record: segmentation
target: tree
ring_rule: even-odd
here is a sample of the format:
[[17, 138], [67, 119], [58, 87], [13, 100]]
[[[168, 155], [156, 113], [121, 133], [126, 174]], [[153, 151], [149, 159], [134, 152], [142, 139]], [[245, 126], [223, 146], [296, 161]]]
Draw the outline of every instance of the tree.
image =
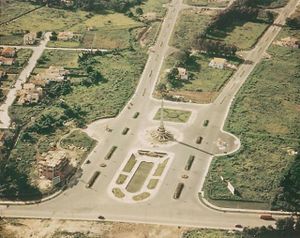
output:
[[50, 37], [51, 42], [52, 41], [56, 41], [57, 39], [57, 33], [54, 31], [53, 31]]
[[289, 232], [293, 232], [294, 230], [294, 221], [293, 217], [286, 217], [288, 218], [278, 219], [276, 222], [276, 226], [277, 230], [282, 231]]
[[169, 84], [170, 84], [172, 88], [175, 88], [179, 86], [179, 84], [178, 73], [179, 73], [177, 68], [175, 67], [173, 67], [167, 75], [167, 80]]
[[161, 95], [165, 94], [165, 93], [167, 90], [167, 88], [165, 84], [160, 82], [157, 86], [157, 90]]
[[136, 10], [135, 10], [137, 15], [142, 15], [143, 13], [143, 9], [141, 7], [137, 7]]
[[299, 234], [300, 234], [300, 216], [298, 216], [295, 224], [295, 228], [294, 228], [296, 233]]

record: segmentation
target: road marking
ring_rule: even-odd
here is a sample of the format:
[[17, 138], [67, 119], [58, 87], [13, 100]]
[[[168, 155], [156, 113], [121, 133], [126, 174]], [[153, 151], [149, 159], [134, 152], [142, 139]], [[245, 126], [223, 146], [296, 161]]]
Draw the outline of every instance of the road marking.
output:
[[145, 87], [142, 95], [143, 96], [144, 96], [146, 91], [146, 89]]

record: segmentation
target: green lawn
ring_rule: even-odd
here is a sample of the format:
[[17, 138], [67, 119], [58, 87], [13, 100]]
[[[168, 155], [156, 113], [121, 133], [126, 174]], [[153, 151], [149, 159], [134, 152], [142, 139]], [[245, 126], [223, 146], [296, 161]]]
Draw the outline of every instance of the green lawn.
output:
[[83, 47], [90, 48], [93, 41], [93, 48], [127, 48], [129, 45], [130, 33], [130, 29], [143, 26], [143, 24], [128, 17], [120, 13], [108, 12], [105, 14], [99, 14], [95, 15], [81, 10], [75, 11], [71, 11], [53, 8], [44, 7], [28, 14], [13, 22], [7, 25], [1, 26], [1, 32], [3, 36], [0, 37], [1, 42], [12, 44], [9, 40], [13, 39], [15, 43], [22, 44], [22, 37], [13, 38], [16, 36], [11, 37], [11, 35], [20, 30], [37, 31], [73, 31], [82, 35], [83, 39], [81, 43], [77, 42], [73, 43], [58, 42], [50, 43], [50, 46], [67, 47]]
[[[226, 68], [222, 70], [209, 67], [209, 62], [214, 58], [203, 54], [197, 54], [192, 57], [194, 62], [186, 66], [191, 79], [187, 82], [182, 82], [181, 86], [170, 91], [169, 92], [170, 95], [179, 95], [183, 96], [187, 100], [191, 100], [197, 103], [208, 103], [214, 100], [218, 93], [221, 88], [225, 85], [227, 81], [231, 76], [233, 74], [234, 70]], [[168, 85], [166, 78], [167, 71], [165, 70], [172, 68], [176, 64], [178, 56], [176, 55], [179, 54], [175, 52], [168, 57], [165, 61], [163, 66], [160, 78], [160, 82]], [[239, 62], [235, 61], [230, 61], [228, 62], [238, 66]]]
[[138, 201], [144, 200], [145, 199], [149, 197], [150, 195], [151, 194], [147, 192], [143, 192], [143, 193], [133, 196], [133, 200]]
[[67, 146], [72, 146], [72, 145], [79, 148], [84, 148], [88, 151], [89, 151], [95, 146], [96, 142], [96, 141], [89, 137], [86, 133], [79, 130], [75, 130], [72, 132], [61, 141], [61, 145], [62, 147], [67, 149], [69, 147]]
[[266, 29], [268, 26], [268, 24], [259, 22], [239, 22], [237, 21], [232, 23], [232, 25], [225, 28], [221, 30], [215, 30], [214, 34], [207, 36], [210, 38], [223, 41], [228, 44], [232, 44], [238, 47], [239, 49], [244, 50], [249, 49], [254, 46], [259, 38]]
[[226, 7], [228, 5], [229, 1], [229, 0], [210, 1], [208, 0], [184, 0], [185, 3], [189, 5], [198, 6], [216, 7]]
[[136, 160], [134, 155], [131, 155], [130, 159], [128, 160], [124, 168], [123, 167], [123, 172], [127, 172], [127, 173], [131, 172], [131, 171], [136, 163], [138, 161]]
[[154, 176], [160, 176], [162, 175], [165, 168], [168, 162], [168, 159], [165, 159], [164, 161], [158, 164], [158, 166], [155, 171], [153, 175]]
[[[300, 138], [300, 129], [299, 92], [300, 88], [299, 79], [299, 72], [300, 50], [287, 48], [278, 46], [271, 46], [268, 52], [272, 58], [268, 60], [264, 60], [257, 66], [252, 74], [237, 96], [226, 123], [225, 129], [240, 137], [242, 144], [241, 149], [233, 155], [214, 159], [211, 166], [205, 185], [205, 190], [209, 197], [215, 199], [230, 199], [235, 200], [264, 202], [270, 206], [270, 203], [279, 189], [279, 183], [284, 173], [295, 158], [287, 152], [289, 148], [298, 149]], [[220, 180], [220, 176], [230, 180], [242, 196], [232, 196]], [[295, 35], [299, 37], [299, 32], [285, 30], [280, 34], [279, 38], [289, 35]]]
[[123, 184], [128, 176], [123, 174], [120, 174], [116, 182], [118, 184]]
[[[191, 114], [191, 112], [190, 111], [178, 110], [168, 108], [164, 108], [163, 112], [163, 116], [165, 121], [178, 122], [184, 123], [188, 121]], [[157, 112], [154, 117], [154, 120], [160, 120], [161, 111], [161, 107]]]
[[120, 188], [113, 188], [112, 191], [114, 195], [118, 198], [122, 198], [126, 196], [125, 195]]
[[159, 181], [158, 179], [151, 179], [148, 184], [147, 187], [149, 189], [155, 189]]
[[205, 15], [198, 12], [200, 11], [194, 10], [189, 9], [187, 10], [183, 10], [177, 22], [171, 38], [170, 45], [181, 49], [190, 48], [193, 43], [194, 38], [196, 34], [200, 33], [207, 25], [211, 19], [212, 17], [213, 16]]
[[150, 172], [154, 164], [151, 162], [144, 162], [144, 161], [140, 163], [139, 166], [135, 172], [133, 176], [127, 186], [126, 189], [128, 192], [133, 193], [138, 192], [142, 187]]

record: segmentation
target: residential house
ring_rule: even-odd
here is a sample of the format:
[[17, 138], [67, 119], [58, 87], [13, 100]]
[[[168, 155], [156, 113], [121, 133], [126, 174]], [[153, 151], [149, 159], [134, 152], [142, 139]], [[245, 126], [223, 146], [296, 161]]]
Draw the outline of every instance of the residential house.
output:
[[10, 47], [6, 47], [2, 49], [1, 52], [1, 56], [7, 57], [11, 58], [16, 56], [16, 50], [14, 48]]
[[66, 177], [68, 172], [69, 172], [68, 168], [70, 156], [67, 152], [61, 150], [59, 151], [49, 151], [46, 153], [42, 155], [37, 157], [38, 163], [39, 176], [51, 180], [53, 180], [54, 178], [58, 178], [60, 182], [61, 181]]
[[26, 104], [37, 103], [40, 99], [43, 93], [43, 89], [41, 87], [37, 87], [35, 84], [31, 83], [25, 83], [22, 85], [22, 89], [17, 91], [17, 98], [18, 96], [17, 104], [23, 105]]
[[209, 67], [211, 67], [219, 69], [224, 69], [225, 65], [226, 67], [227, 61], [227, 60], [223, 58], [216, 58], [216, 57], [212, 59], [209, 64]]
[[37, 82], [40, 82], [39, 86], [40, 84], [42, 87], [41, 83], [44, 82], [44, 84], [48, 84], [50, 82], [60, 82], [66, 80], [67, 80], [67, 76], [69, 73], [69, 71], [60, 66], [51, 66], [43, 72], [35, 76], [34, 80]]
[[184, 68], [180, 67], [176, 68], [178, 69], [178, 74], [181, 80], [188, 80], [188, 71]]
[[15, 59], [13, 58], [9, 58], [1, 56], [0, 57], [0, 65], [4, 65], [9, 66], [13, 65], [15, 63]]
[[57, 39], [61, 41], [68, 41], [73, 39], [74, 35], [74, 34], [73, 32], [69, 32], [65, 31], [67, 32], [59, 32], [57, 36]]
[[30, 32], [28, 33], [23, 36], [23, 41], [24, 45], [31, 45], [35, 44], [37, 36], [37, 33], [35, 32]]

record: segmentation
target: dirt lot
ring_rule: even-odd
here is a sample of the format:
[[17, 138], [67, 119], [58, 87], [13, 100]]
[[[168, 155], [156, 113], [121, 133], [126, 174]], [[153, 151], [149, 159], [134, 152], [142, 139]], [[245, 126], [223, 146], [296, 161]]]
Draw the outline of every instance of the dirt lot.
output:
[[4, 219], [0, 221], [0, 238], [27, 238], [31, 237], [36, 238], [106, 238], [179, 238], [186, 228], [181, 228], [169, 226], [138, 224], [127, 223], [99, 222], [77, 221], [50, 220], [28, 219]]

